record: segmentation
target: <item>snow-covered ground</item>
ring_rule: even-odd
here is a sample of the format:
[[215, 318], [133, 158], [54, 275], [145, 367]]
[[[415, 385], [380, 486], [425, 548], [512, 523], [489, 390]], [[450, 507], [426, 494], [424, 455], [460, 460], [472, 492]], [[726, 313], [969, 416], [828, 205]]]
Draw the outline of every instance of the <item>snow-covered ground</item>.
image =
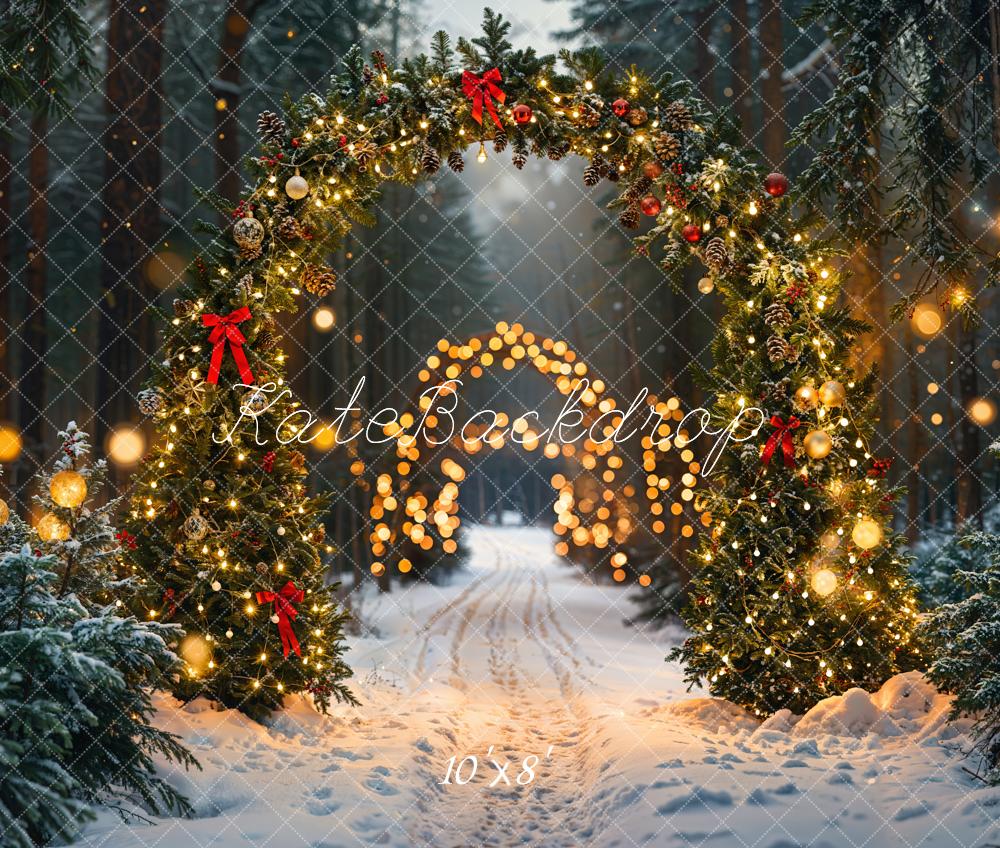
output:
[[[140, 846], [273, 846], [281, 848], [377, 845], [446, 848], [486, 845], [587, 846], [863, 846], [983, 846], [1000, 843], [1000, 790], [978, 786], [957, 751], [964, 739], [943, 721], [948, 702], [915, 674], [895, 677], [873, 696], [857, 690], [823, 702], [799, 720], [782, 712], [761, 724], [730, 703], [693, 697], [684, 689], [679, 668], [662, 660], [677, 632], [653, 634], [622, 624], [633, 612], [627, 589], [589, 585], [553, 555], [549, 534], [532, 528], [474, 528], [470, 567], [446, 588], [425, 585], [371, 600], [361, 614], [378, 635], [353, 639], [349, 659], [356, 671], [355, 690], [365, 705], [322, 717], [297, 700], [268, 728], [199, 701], [184, 708], [162, 696], [159, 723], [185, 736], [205, 770], [173, 776], [197, 808], [197, 818], [124, 826], [109, 812], [88, 829], [82, 844], [112, 848]], [[478, 775], [468, 783], [443, 784], [452, 756], [456, 765], [469, 754], [478, 757]], [[528, 785], [522, 762], [531, 754], [540, 758]], [[502, 775], [490, 761], [511, 762]], [[461, 770], [462, 781], [470, 776], [471, 759]]]

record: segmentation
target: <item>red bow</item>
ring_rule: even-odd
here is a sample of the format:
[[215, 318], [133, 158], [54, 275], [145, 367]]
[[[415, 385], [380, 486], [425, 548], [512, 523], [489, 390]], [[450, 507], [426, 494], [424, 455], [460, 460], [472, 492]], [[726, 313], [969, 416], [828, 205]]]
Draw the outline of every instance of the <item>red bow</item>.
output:
[[285, 658], [287, 658], [290, 650], [294, 650], [297, 656], [301, 656], [300, 646], [295, 636], [291, 623], [297, 616], [297, 611], [291, 603], [301, 603], [304, 599], [304, 591], [295, 587], [293, 581], [289, 580], [279, 592], [264, 591], [256, 593], [257, 602], [261, 604], [273, 602], [275, 611], [278, 618], [278, 629], [282, 644]]
[[790, 417], [787, 423], [778, 415], [774, 415], [770, 420], [770, 425], [776, 428], [767, 441], [762, 456], [763, 465], [768, 465], [780, 441], [782, 450], [784, 465], [790, 468], [794, 466], [794, 445], [791, 431], [799, 427], [800, 423], [799, 419], [794, 415]]
[[494, 104], [494, 100], [501, 104], [505, 104], [506, 94], [495, 84], [501, 81], [501, 75], [497, 67], [485, 72], [481, 77], [468, 70], [463, 71], [462, 80], [463, 90], [467, 98], [473, 100], [472, 113], [473, 119], [479, 123], [483, 124], [483, 109], [484, 105], [498, 128], [503, 128]]
[[213, 314], [205, 314], [201, 315], [203, 326], [213, 328], [207, 339], [213, 346], [207, 382], [211, 384], [217, 384], [219, 377], [226, 344], [228, 342], [242, 382], [249, 385], [255, 381], [243, 348], [246, 339], [236, 325], [253, 317], [248, 307], [243, 306], [224, 316]]

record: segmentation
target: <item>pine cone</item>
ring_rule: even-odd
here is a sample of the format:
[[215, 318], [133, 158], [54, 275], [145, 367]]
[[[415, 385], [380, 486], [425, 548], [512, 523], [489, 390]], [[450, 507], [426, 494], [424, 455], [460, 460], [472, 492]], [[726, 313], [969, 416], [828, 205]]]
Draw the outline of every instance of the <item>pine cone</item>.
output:
[[647, 194], [652, 185], [652, 180], [648, 177], [642, 175], [630, 184], [622, 194], [622, 198], [630, 203], [634, 203]]
[[673, 101], [665, 106], [661, 111], [661, 123], [666, 127], [674, 131], [686, 131], [693, 125], [693, 118], [689, 108], [683, 101]]
[[301, 278], [301, 285], [307, 291], [319, 297], [323, 297], [335, 290], [337, 276], [335, 272], [325, 267], [306, 263]]
[[584, 170], [583, 175], [584, 185], [590, 187], [597, 185], [601, 180], [603, 169], [603, 163], [599, 161], [597, 156]]
[[506, 148], [508, 144], [508, 137], [506, 132], [502, 128], [497, 128], [493, 137], [493, 147], [496, 153], [502, 153]]
[[727, 215], [720, 214], [716, 216], [715, 223], [717, 227], [723, 228], [729, 226], [729, 219]]
[[777, 363], [785, 360], [789, 357], [790, 351], [790, 346], [788, 342], [780, 336], [775, 335], [768, 338], [766, 345], [768, 356], [771, 361]]
[[585, 128], [591, 128], [595, 127], [600, 123], [601, 117], [600, 112], [596, 109], [587, 104], [583, 103], [578, 106], [579, 116], [577, 120], [580, 125]]
[[274, 349], [278, 343], [278, 338], [275, 329], [272, 325], [265, 325], [257, 334], [254, 340], [254, 347], [259, 351], [263, 353]]
[[725, 241], [720, 237], [713, 237], [708, 243], [704, 252], [704, 258], [707, 265], [714, 270], [718, 271], [729, 261], [729, 255]]
[[253, 287], [253, 279], [252, 274], [248, 273], [241, 276], [236, 283], [237, 291], [242, 295], [244, 299], [248, 299], [252, 295]]
[[628, 229], [634, 229], [638, 228], [640, 219], [640, 211], [637, 205], [631, 203], [619, 214], [619, 221], [622, 226]]
[[378, 150], [377, 146], [369, 140], [364, 139], [354, 143], [352, 154], [361, 169], [366, 169], [368, 165], [377, 156]]
[[148, 388], [140, 391], [137, 396], [137, 401], [140, 412], [144, 415], [149, 416], [155, 415], [164, 409], [166, 404], [164, 396], [160, 390], [156, 388]]
[[642, 107], [634, 107], [629, 112], [627, 118], [629, 124], [636, 127], [645, 123], [648, 118], [648, 112]]
[[521, 151], [515, 151], [512, 155], [512, 162], [517, 169], [522, 169], [526, 163], [528, 158], [527, 152]]
[[456, 150], [448, 154], [447, 161], [448, 165], [454, 172], [459, 173], [463, 172], [464, 168], [464, 161], [460, 152]]
[[239, 252], [239, 257], [241, 261], [253, 261], [259, 258], [262, 254], [262, 247], [258, 245], [242, 247]]
[[324, 543], [326, 536], [325, 525], [321, 523], [314, 528], [311, 533], [311, 540], [316, 546]]
[[195, 304], [193, 301], [185, 299], [175, 299], [173, 302], [173, 311], [176, 318], [184, 318], [190, 315], [195, 310]]
[[552, 161], [559, 161], [567, 154], [570, 146], [569, 142], [563, 141], [549, 147], [546, 152], [547, 157]]
[[774, 329], [781, 329], [790, 325], [793, 319], [792, 314], [784, 303], [777, 301], [766, 308], [764, 315], [764, 321], [766, 325]]
[[670, 133], [662, 133], [656, 137], [653, 143], [654, 155], [662, 162], [669, 163], [675, 160], [680, 152], [680, 143], [677, 137]]
[[277, 227], [277, 232], [279, 237], [286, 242], [296, 240], [300, 238], [302, 234], [301, 226], [296, 218], [291, 215], [286, 215], [280, 221]]
[[286, 129], [286, 125], [283, 119], [275, 113], [271, 111], [264, 111], [258, 116], [257, 125], [257, 130], [262, 142], [266, 144], [279, 142], [283, 139]]
[[289, 455], [289, 463], [292, 468], [298, 471], [302, 471], [305, 467], [306, 456], [298, 450], [293, 450]]
[[421, 166], [425, 173], [430, 174], [434, 174], [439, 170], [441, 162], [440, 155], [435, 148], [425, 143], [421, 151], [420, 162]]

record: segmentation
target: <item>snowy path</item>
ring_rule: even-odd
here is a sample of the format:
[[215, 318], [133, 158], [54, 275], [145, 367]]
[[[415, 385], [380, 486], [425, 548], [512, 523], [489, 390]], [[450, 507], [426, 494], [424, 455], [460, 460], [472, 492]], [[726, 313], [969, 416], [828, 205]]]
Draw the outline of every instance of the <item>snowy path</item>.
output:
[[[682, 687], [680, 669], [662, 662], [672, 637], [622, 625], [633, 612], [627, 589], [590, 586], [551, 553], [551, 536], [541, 530], [476, 528], [470, 531], [472, 555], [468, 568], [447, 588], [422, 585], [370, 601], [362, 615], [379, 636], [354, 639], [349, 657], [357, 673], [355, 690], [365, 705], [323, 719], [297, 701], [269, 729], [198, 702], [180, 710], [163, 697], [160, 723], [185, 736], [206, 770], [176, 779], [196, 804], [198, 818], [124, 827], [109, 813], [89, 829], [85, 844], [110, 848], [141, 846], [274, 846], [280, 848], [380, 845], [446, 848], [487, 845], [589, 846], [690, 845], [789, 848], [793, 846], [985, 846], [1000, 843], [1000, 790], [977, 788], [951, 749], [959, 742], [941, 720], [946, 704], [915, 677], [894, 680], [877, 696], [827, 700], [794, 726], [780, 715], [763, 726], [730, 704], [691, 697]], [[442, 784], [452, 756], [458, 764], [467, 754], [478, 757], [478, 776], [466, 784]], [[539, 756], [530, 785], [516, 785], [525, 756]], [[489, 760], [509, 764], [505, 781]]]

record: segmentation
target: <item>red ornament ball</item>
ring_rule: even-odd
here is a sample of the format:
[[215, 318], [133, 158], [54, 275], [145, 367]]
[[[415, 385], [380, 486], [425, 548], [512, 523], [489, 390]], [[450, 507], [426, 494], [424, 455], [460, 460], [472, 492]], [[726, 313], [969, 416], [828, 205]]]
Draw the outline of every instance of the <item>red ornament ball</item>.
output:
[[659, 162], [652, 160], [642, 165], [642, 172], [645, 177], [654, 180], [661, 176], [664, 170], [663, 166]]
[[515, 123], [522, 125], [530, 122], [533, 114], [532, 108], [525, 104], [516, 104], [513, 109], [512, 112]]
[[701, 237], [701, 228], [695, 224], [687, 224], [682, 229], [681, 233], [683, 238], [690, 243], [695, 243], [699, 241]]
[[789, 181], [786, 176], [778, 172], [773, 172], [766, 177], [764, 183], [764, 188], [769, 195], [776, 198], [784, 195], [788, 191], [789, 185]]
[[614, 114], [619, 117], [624, 117], [629, 113], [631, 108], [629, 102], [623, 98], [618, 98], [613, 102], [612, 107]]
[[655, 216], [659, 214], [662, 208], [660, 200], [655, 195], [648, 195], [643, 197], [640, 203], [641, 212], [648, 216]]

